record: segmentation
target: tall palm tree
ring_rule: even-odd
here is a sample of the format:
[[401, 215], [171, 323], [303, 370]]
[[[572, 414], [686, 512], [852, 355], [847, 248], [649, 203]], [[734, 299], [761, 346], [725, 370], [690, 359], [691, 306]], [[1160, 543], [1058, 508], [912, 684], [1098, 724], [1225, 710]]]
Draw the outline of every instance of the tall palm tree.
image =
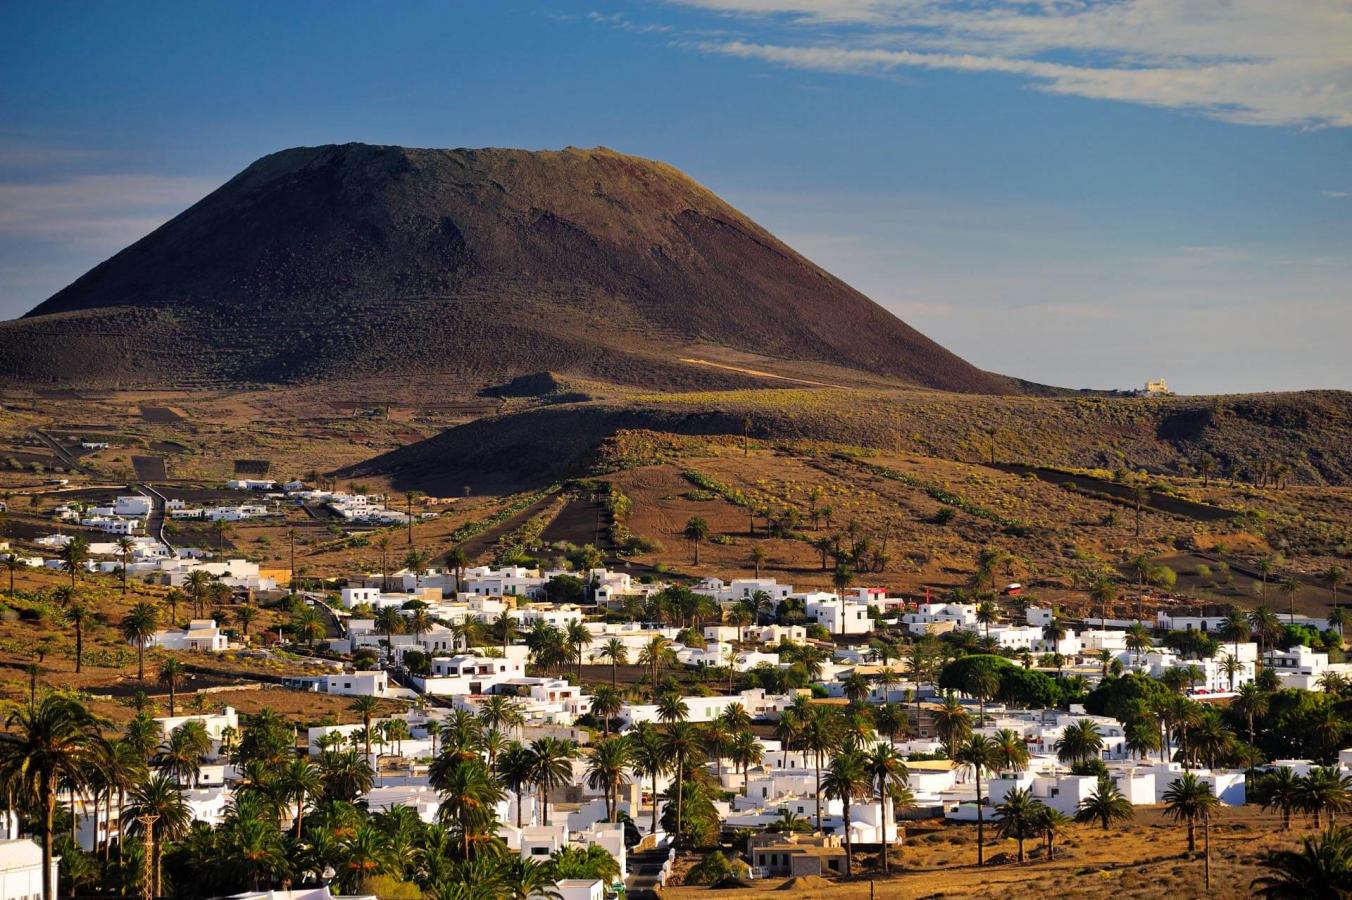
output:
[[169, 714], [171, 718], [176, 715], [176, 699], [177, 687], [186, 675], [186, 669], [180, 660], [173, 656], [167, 656], [160, 667], [158, 675], [159, 682], [167, 687], [169, 692]]
[[572, 776], [572, 761], [577, 755], [577, 747], [572, 741], [549, 737], [534, 740], [529, 746], [529, 750], [532, 755], [531, 782], [537, 787], [543, 812], [542, 824], [549, 825], [549, 809], [548, 792], [571, 782]]
[[689, 761], [703, 752], [700, 731], [685, 721], [677, 721], [668, 725], [663, 741], [667, 755], [674, 763], [676, 775], [675, 787], [676, 797], [676, 809], [675, 813], [676, 831], [675, 839], [678, 844], [682, 841], [682, 828], [684, 808], [684, 779]]
[[126, 596], [128, 588], [127, 580], [129, 559], [136, 546], [135, 542], [128, 536], [119, 536], [115, 543], [120, 560], [121, 590], [122, 596]]
[[567, 643], [571, 649], [577, 668], [577, 681], [580, 686], [582, 681], [583, 648], [591, 643], [593, 636], [588, 628], [581, 620], [569, 622], [565, 633]]
[[889, 851], [891, 842], [888, 835], [888, 828], [895, 829], [895, 816], [889, 813], [889, 801], [896, 789], [905, 787], [908, 780], [908, 771], [903, 759], [890, 744], [879, 743], [865, 756], [865, 764], [876, 790], [876, 795], [880, 803], [883, 828], [881, 860], [883, 872], [889, 872]]
[[851, 750], [836, 755], [831, 762], [822, 786], [828, 796], [843, 801], [843, 825], [846, 853], [846, 877], [853, 877], [852, 833], [850, 812], [853, 799], [868, 796], [872, 782], [872, 775], [866, 758], [863, 754]]
[[626, 645], [621, 639], [612, 637], [603, 646], [598, 654], [601, 658], [610, 660], [612, 668], [612, 689], [617, 683], [617, 669], [619, 664], [628, 663], [628, 654]]
[[518, 742], [512, 742], [498, 754], [495, 770], [504, 783], [516, 796], [516, 826], [520, 829], [523, 825], [522, 808], [524, 795], [532, 783], [532, 772], [535, 758], [529, 749]]
[[1294, 600], [1296, 596], [1300, 591], [1302, 587], [1302, 583], [1298, 578], [1293, 575], [1289, 575], [1283, 578], [1279, 585], [1279, 590], [1281, 594], [1287, 598], [1289, 606], [1288, 621], [1289, 624], [1294, 624]]
[[15, 590], [15, 575], [21, 568], [25, 568], [26, 564], [14, 552], [9, 552], [0, 558], [0, 565], [5, 569], [8, 574], [9, 584], [8, 589], [10, 601], [12, 605], [16, 599]]
[[628, 736], [632, 764], [638, 775], [651, 778], [652, 818], [651, 833], [655, 834], [658, 826], [658, 804], [657, 779], [669, 771], [671, 759], [668, 755], [664, 737], [650, 722], [640, 722]]
[[1200, 819], [1206, 822], [1219, 805], [1219, 801], [1213, 792], [1211, 784], [1200, 779], [1192, 772], [1183, 772], [1179, 778], [1173, 781], [1163, 794], [1166, 814], [1176, 821], [1184, 821], [1187, 825], [1187, 838], [1188, 854], [1196, 853], [1195, 830], [1196, 822]]
[[1080, 801], [1074, 818], [1076, 822], [1089, 823], [1098, 822], [1106, 832], [1111, 824], [1130, 820], [1134, 814], [1134, 809], [1129, 799], [1124, 796], [1110, 776], [1100, 773], [1096, 789], [1087, 797]]
[[977, 798], [978, 828], [978, 865], [984, 865], [984, 804], [981, 787], [981, 774], [983, 769], [991, 769], [995, 754], [991, 740], [983, 735], [978, 734], [969, 736], [958, 748], [952, 759], [965, 770], [970, 771], [974, 774]]
[[355, 697], [348, 708], [359, 716], [362, 723], [365, 740], [365, 754], [369, 760], [371, 753], [371, 722], [379, 707], [378, 700], [374, 696], [363, 695]]
[[134, 605], [122, 619], [120, 628], [123, 638], [137, 648], [138, 660], [138, 680], [144, 680], [144, 662], [145, 652], [155, 634], [158, 627], [158, 610], [153, 604], [143, 601]]
[[461, 590], [465, 571], [470, 561], [468, 555], [463, 546], [458, 545], [447, 552], [445, 559], [446, 565], [454, 572], [457, 595]]
[[213, 579], [210, 573], [204, 569], [191, 569], [186, 578], [186, 584], [189, 589], [193, 602], [194, 618], [201, 618], [203, 605], [203, 598], [208, 586], [212, 583]]
[[82, 670], [83, 650], [83, 633], [85, 624], [89, 621], [91, 615], [88, 607], [78, 600], [74, 600], [66, 609], [65, 618], [73, 626], [75, 637], [75, 671], [78, 675]]
[[840, 747], [841, 741], [839, 733], [838, 721], [824, 707], [809, 707], [803, 719], [803, 726], [799, 741], [802, 750], [813, 755], [814, 759], [816, 816], [816, 829], [819, 833], [822, 829], [822, 778], [825, 757]]
[[492, 695], [484, 700], [479, 709], [479, 717], [486, 729], [503, 731], [507, 729], [517, 729], [525, 723], [524, 715], [517, 703], [507, 696], [499, 695]]
[[278, 774], [276, 786], [278, 791], [277, 799], [284, 803], [294, 804], [295, 811], [294, 826], [296, 839], [300, 840], [302, 833], [304, 813], [307, 805], [321, 797], [324, 787], [323, 774], [319, 768], [304, 758], [294, 758]]
[[11, 803], [31, 804], [38, 812], [43, 831], [42, 852], [42, 880], [44, 900], [56, 900], [56, 889], [50, 878], [58, 790], [63, 784], [79, 791], [91, 782], [109, 757], [109, 748], [100, 733], [103, 724], [81, 702], [62, 694], [50, 694], [38, 701], [15, 709], [6, 720], [6, 731], [0, 734], [0, 788]]
[[709, 538], [710, 531], [709, 524], [703, 517], [693, 516], [687, 522], [682, 533], [685, 538], [690, 541], [693, 547], [693, 564], [697, 566], [700, 564], [700, 545]]
[[595, 745], [588, 759], [586, 773], [587, 783], [590, 788], [603, 791], [607, 821], [616, 823], [618, 810], [618, 793], [621, 786], [628, 782], [628, 771], [632, 764], [628, 739], [624, 737], [607, 738]]

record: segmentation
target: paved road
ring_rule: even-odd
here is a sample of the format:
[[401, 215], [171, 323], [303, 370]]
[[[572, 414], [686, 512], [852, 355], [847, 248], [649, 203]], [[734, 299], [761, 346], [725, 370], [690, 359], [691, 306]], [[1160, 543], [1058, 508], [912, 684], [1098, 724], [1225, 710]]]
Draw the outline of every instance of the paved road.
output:
[[142, 495], [150, 497], [152, 501], [151, 513], [147, 519], [146, 530], [147, 534], [155, 537], [172, 552], [175, 548], [166, 539], [164, 533], [164, 527], [166, 515], [166, 497], [150, 485], [140, 484], [137, 489]]
[[626, 882], [626, 896], [632, 900], [655, 900], [659, 895], [657, 889], [657, 878], [669, 854], [667, 849], [640, 852], [629, 856], [627, 861], [630, 874]]

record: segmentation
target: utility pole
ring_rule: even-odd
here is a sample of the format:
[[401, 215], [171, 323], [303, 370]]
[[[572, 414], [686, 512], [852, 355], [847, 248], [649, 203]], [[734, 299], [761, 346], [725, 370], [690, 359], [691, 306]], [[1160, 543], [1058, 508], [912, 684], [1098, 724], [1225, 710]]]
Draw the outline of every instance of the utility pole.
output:
[[144, 854], [142, 888], [141, 893], [143, 900], [154, 900], [158, 893], [158, 873], [155, 868], [154, 849], [155, 844], [154, 827], [159, 817], [155, 815], [144, 815], [138, 817], [138, 821], [142, 824], [143, 832]]

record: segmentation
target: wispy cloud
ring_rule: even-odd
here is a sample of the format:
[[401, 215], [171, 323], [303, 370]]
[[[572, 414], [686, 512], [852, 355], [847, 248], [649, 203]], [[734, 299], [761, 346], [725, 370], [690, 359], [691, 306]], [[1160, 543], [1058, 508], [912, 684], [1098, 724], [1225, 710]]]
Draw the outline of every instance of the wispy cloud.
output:
[[1332, 190], [1321, 191], [1321, 196], [1329, 198], [1340, 199], [1344, 199], [1352, 197], [1352, 192]]
[[216, 182], [202, 178], [132, 174], [73, 176], [41, 182], [0, 182], [0, 236], [30, 241], [77, 242], [105, 247], [119, 247], [144, 235], [215, 188]]
[[1253, 125], [1311, 127], [1352, 127], [1352, 6], [1342, 0], [1305, 0], [1289, 4], [1258, 0], [1056, 0], [974, 3], [970, 0], [667, 0], [675, 4], [738, 16], [747, 33], [738, 38], [683, 44], [703, 52], [759, 60], [786, 67], [826, 72], [875, 73], [910, 68], [1002, 73], [1024, 79], [1041, 91], [1194, 111], [1229, 122]]
[[642, 23], [635, 22], [620, 14], [604, 14], [593, 10], [587, 17], [591, 22], [631, 33], [667, 33], [674, 31], [672, 27], [664, 24]]

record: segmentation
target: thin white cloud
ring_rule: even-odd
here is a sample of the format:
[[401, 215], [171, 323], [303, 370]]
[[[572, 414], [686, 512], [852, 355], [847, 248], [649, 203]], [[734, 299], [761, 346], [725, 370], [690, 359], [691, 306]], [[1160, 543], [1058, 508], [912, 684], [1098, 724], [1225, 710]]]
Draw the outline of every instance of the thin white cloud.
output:
[[1298, 3], [1273, 3], [1268, 0], [1050, 0], [1038, 3], [991, 2], [984, 5], [958, 0], [668, 0], [673, 3], [735, 15], [760, 34], [688, 45], [707, 52], [815, 71], [866, 73], [912, 68], [1001, 73], [1022, 77], [1044, 92], [1196, 111], [1229, 122], [1256, 125], [1312, 127], [1352, 127], [1352, 5], [1342, 0], [1302, 0]]
[[1321, 191], [1321, 196], [1329, 198], [1340, 199], [1344, 199], [1352, 197], [1352, 192], [1344, 191], [1333, 191], [1328, 190], [1324, 191]]
[[190, 177], [120, 174], [76, 176], [44, 182], [0, 182], [0, 236], [33, 241], [77, 242], [112, 247], [120, 247], [144, 235], [214, 189], [218, 185], [210, 180]]
[[648, 33], [667, 33], [673, 30], [671, 26], [662, 24], [650, 24], [637, 23], [620, 14], [604, 14], [593, 10], [587, 15], [588, 20], [594, 23], [633, 33], [643, 34]]

